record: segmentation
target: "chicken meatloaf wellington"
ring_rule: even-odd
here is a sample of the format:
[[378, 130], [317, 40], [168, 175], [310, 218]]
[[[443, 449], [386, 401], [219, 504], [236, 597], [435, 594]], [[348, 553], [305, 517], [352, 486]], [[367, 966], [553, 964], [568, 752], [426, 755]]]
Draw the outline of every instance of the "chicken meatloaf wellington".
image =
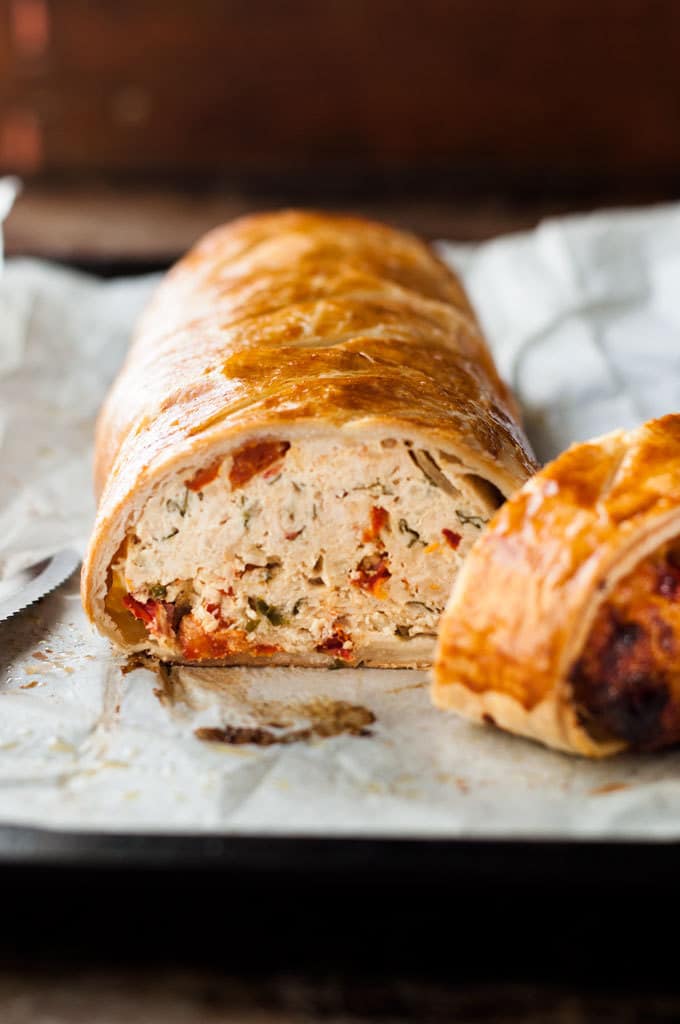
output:
[[442, 620], [435, 669], [434, 702], [564, 750], [597, 757], [623, 750], [650, 750], [680, 742], [680, 415], [671, 415], [629, 432], [619, 431], [573, 447], [539, 473], [506, 504], [471, 551]]
[[431, 663], [438, 620], [460, 564], [494, 509], [536, 469], [511, 395], [500, 379], [460, 282], [422, 241], [388, 227], [355, 218], [291, 211], [245, 217], [210, 233], [167, 274], [140, 323], [126, 361], [99, 417], [96, 441], [96, 485], [100, 495], [98, 515], [83, 570], [82, 591], [85, 609], [100, 631], [126, 652], [148, 652], [164, 660], [205, 664], [266, 663], [308, 665], [426, 666]]

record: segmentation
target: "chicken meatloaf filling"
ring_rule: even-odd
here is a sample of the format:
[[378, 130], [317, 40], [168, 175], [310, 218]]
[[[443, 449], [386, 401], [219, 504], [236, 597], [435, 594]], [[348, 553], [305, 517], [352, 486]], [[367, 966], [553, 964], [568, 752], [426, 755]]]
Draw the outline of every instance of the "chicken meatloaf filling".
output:
[[128, 640], [167, 660], [222, 663], [267, 660], [285, 654], [287, 662], [326, 664], [429, 665], [438, 622], [459, 565], [502, 496], [492, 485], [466, 468], [456, 455], [420, 449], [410, 441], [388, 437], [365, 443], [268, 437], [252, 440], [185, 479], [176, 478], [155, 490], [112, 564], [106, 608]]

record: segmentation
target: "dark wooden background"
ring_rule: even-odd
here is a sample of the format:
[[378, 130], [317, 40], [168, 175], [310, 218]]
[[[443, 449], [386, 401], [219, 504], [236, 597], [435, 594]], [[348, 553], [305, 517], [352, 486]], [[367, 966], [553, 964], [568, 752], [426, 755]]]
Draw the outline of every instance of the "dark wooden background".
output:
[[[676, 181], [680, 155], [680, 8], [676, 0], [230, 0], [4, 0], [0, 36], [3, 73], [0, 100], [4, 125], [2, 159], [4, 166], [47, 174], [107, 172], [161, 176], [168, 179], [254, 176], [269, 182], [274, 175], [330, 175], [334, 186], [343, 176], [433, 172], [468, 188], [494, 185], [499, 177], [533, 190], [539, 175], [551, 175], [555, 183], [580, 184], [590, 179], [635, 183], [653, 176]], [[20, 124], [37, 138], [23, 149], [13, 136]]]
[[366, 210], [430, 234], [480, 237], [533, 223], [548, 212], [676, 197], [680, 192], [680, 2], [671, 0], [192, 0], [0, 0], [0, 170], [19, 173], [29, 185], [8, 229], [10, 251], [39, 251], [63, 257], [157, 259], [181, 250], [202, 229], [243, 209], [302, 202]]

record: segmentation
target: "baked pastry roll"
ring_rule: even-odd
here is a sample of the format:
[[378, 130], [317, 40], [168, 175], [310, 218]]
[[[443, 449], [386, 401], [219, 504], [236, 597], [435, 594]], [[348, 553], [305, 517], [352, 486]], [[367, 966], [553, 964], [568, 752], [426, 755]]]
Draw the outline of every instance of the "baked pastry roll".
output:
[[568, 450], [529, 481], [498, 513], [470, 553], [442, 619], [435, 664], [433, 696], [436, 704], [561, 749], [597, 757], [623, 750], [652, 750], [680, 741], [680, 414], [652, 421], [632, 432], [618, 431]]
[[247, 217], [210, 233], [167, 275], [142, 319], [125, 364], [100, 414], [96, 442], [96, 481], [102, 497], [82, 576], [83, 605], [100, 630], [126, 652], [147, 651], [165, 660], [219, 664], [261, 662], [309, 665], [423, 666], [430, 664], [439, 616], [462, 558], [498, 504], [527, 478], [535, 467], [510, 394], [499, 378], [470, 306], [456, 277], [417, 238], [365, 220], [293, 211]]

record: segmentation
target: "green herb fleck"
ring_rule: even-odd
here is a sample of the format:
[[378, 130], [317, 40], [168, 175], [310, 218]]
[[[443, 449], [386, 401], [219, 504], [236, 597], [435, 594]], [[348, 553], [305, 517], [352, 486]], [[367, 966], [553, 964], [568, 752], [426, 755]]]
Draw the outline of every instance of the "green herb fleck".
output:
[[292, 615], [297, 616], [302, 606], [305, 602], [306, 598], [300, 597], [295, 603], [292, 609]]
[[371, 483], [366, 485], [362, 485], [352, 488], [353, 491], [358, 491], [365, 490], [375, 495], [394, 495], [393, 491], [388, 489], [382, 481], [377, 479]]
[[410, 548], [419, 541], [424, 546], [426, 546], [424, 541], [422, 541], [418, 532], [409, 527], [406, 519], [402, 518], [398, 521], [398, 525], [400, 532], [411, 535], [407, 546]]
[[266, 618], [274, 626], [282, 626], [285, 622], [285, 618], [281, 611], [276, 606], [270, 605], [263, 599], [259, 597], [248, 597], [248, 603], [250, 608]]
[[169, 499], [166, 503], [166, 507], [168, 511], [175, 511], [179, 513], [181, 517], [185, 516], [187, 511], [189, 494], [189, 489], [185, 488], [183, 500], [181, 503], [174, 499]]
[[169, 534], [161, 538], [162, 540], [166, 540], [170, 539], [175, 536], [179, 533], [179, 529], [178, 528], [174, 528]]
[[332, 663], [329, 667], [330, 670], [335, 670], [345, 668], [347, 667], [347, 663], [341, 659], [335, 658]]
[[249, 633], [253, 632], [258, 627], [260, 622], [259, 617], [254, 619], [247, 619], [245, 626], [245, 632]]
[[242, 495], [241, 497], [243, 524], [245, 530], [249, 530], [249, 525], [252, 519], [261, 511], [261, 507], [258, 502], [254, 502], [249, 505], [245, 505], [245, 496]]
[[456, 509], [456, 515], [461, 525], [465, 525], [469, 524], [480, 530], [487, 524], [488, 520], [486, 520], [480, 516], [466, 513]]
[[165, 600], [167, 596], [167, 587], [159, 583], [152, 585], [149, 589], [149, 596], [153, 599], [157, 601]]

